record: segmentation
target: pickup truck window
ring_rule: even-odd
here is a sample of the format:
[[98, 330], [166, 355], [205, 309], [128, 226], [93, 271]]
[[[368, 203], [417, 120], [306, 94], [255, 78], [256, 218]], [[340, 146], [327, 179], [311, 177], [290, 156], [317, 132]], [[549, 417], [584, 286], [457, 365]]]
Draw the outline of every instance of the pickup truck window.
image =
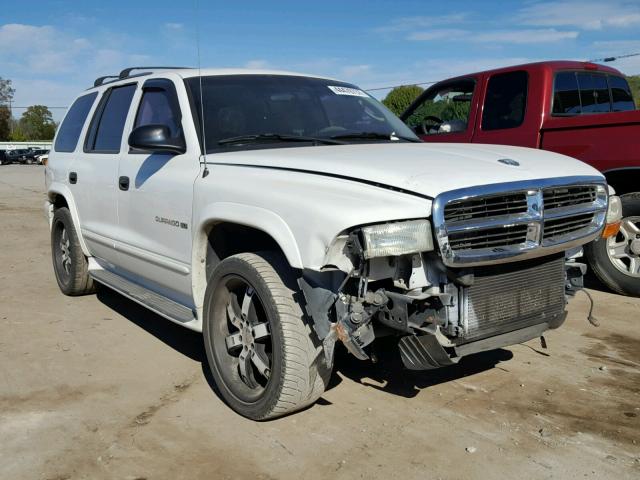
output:
[[621, 76], [587, 72], [564, 71], [555, 75], [552, 115], [571, 115], [595, 113], [602, 113], [634, 110], [635, 106], [629, 86], [626, 80]]
[[131, 103], [132, 98], [136, 88], [136, 83], [123, 86], [115, 87], [110, 89], [104, 94], [100, 104], [92, 120], [91, 127], [89, 131], [85, 145], [85, 151], [89, 152], [104, 153], [119, 153], [121, 145], [124, 126]]
[[[292, 141], [297, 137], [309, 138], [308, 145], [320, 145], [325, 143], [313, 141], [312, 137], [332, 144], [340, 136], [340, 142], [354, 142], [391, 141], [391, 136], [412, 141], [419, 141], [405, 125], [379, 102], [353, 85], [326, 79], [278, 75], [227, 75], [202, 77], [203, 96], [204, 126], [207, 153], [234, 150], [265, 148], [282, 148], [286, 142], [288, 146], [303, 146], [305, 141]], [[192, 104], [193, 116], [200, 122], [200, 81], [197, 76], [186, 80]], [[245, 137], [247, 141], [228, 141]]]
[[524, 120], [527, 100], [528, 74], [526, 71], [516, 71], [493, 75], [490, 79], [488, 83], [482, 118], [481, 128], [486, 131], [491, 130], [514, 128], [520, 126]]
[[628, 82], [622, 77], [614, 75], [609, 75], [608, 77], [612, 98], [612, 111], [627, 111], [636, 109]]
[[409, 115], [406, 119], [407, 125], [420, 135], [428, 135], [459, 132], [463, 132], [467, 129], [471, 104], [476, 82], [472, 79], [464, 79], [431, 89], [423, 100]]
[[80, 134], [90, 110], [98, 94], [97, 92], [94, 92], [80, 97], [72, 104], [59, 129], [56, 139], [54, 149], [58, 152], [71, 152], [75, 151]]
[[579, 72], [577, 76], [580, 94], [582, 109], [582, 113], [602, 113], [611, 111], [611, 101], [606, 76], [602, 74], [596, 74], [584, 72]]

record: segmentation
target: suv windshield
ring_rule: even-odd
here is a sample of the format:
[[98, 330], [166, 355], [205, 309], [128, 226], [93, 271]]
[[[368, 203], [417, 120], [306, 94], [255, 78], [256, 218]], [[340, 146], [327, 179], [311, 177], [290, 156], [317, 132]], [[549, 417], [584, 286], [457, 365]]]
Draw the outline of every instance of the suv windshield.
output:
[[[335, 81], [315, 78], [279, 75], [228, 75], [202, 77], [204, 122], [204, 127], [207, 153], [242, 149], [269, 148], [289, 146], [316, 145], [325, 145], [349, 143], [398, 141], [420, 141], [398, 118], [379, 102], [353, 85]], [[195, 77], [185, 80], [190, 92], [194, 115], [201, 123], [200, 94], [200, 78]]]

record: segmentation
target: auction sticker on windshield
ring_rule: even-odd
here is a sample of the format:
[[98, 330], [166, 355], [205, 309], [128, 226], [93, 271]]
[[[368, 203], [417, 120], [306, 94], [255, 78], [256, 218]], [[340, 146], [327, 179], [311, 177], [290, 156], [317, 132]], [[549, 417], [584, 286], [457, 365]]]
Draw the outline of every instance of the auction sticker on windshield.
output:
[[339, 86], [328, 86], [328, 88], [336, 94], [341, 95], [355, 96], [362, 97], [368, 97], [368, 95], [363, 91], [359, 89], [347, 87]]

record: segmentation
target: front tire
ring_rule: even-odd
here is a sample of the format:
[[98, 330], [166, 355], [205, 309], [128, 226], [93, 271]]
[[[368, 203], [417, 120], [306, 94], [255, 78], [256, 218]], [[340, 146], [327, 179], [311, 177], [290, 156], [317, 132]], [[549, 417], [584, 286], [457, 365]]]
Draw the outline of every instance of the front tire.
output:
[[205, 296], [203, 327], [205, 348], [210, 368], [217, 386], [226, 403], [239, 414], [254, 420], [267, 420], [299, 410], [315, 402], [324, 391], [329, 380], [331, 368], [327, 365], [322, 347], [297, 299], [298, 295], [293, 272], [283, 256], [270, 252], [237, 254], [223, 260], [215, 269], [209, 281]]
[[605, 239], [600, 238], [585, 246], [585, 253], [591, 267], [599, 280], [612, 290], [622, 295], [635, 296], [640, 296], [640, 193], [630, 193], [621, 196], [623, 218], [620, 231], [616, 236]]
[[76, 296], [94, 293], [95, 289], [93, 280], [88, 273], [88, 263], [80, 245], [71, 215], [67, 207], [63, 207], [56, 210], [53, 217], [51, 232], [51, 243], [53, 267], [57, 282], [61, 291], [67, 296]]

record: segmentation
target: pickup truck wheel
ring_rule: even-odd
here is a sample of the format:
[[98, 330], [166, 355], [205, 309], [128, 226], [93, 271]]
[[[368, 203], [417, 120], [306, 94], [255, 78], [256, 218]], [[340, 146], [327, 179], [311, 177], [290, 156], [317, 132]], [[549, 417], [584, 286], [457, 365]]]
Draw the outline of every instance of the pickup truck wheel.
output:
[[243, 416], [256, 420], [264, 420], [284, 415], [313, 404], [324, 391], [332, 370], [326, 364], [323, 349], [296, 298], [299, 294], [291, 268], [282, 256], [271, 252], [237, 254], [223, 260], [213, 272], [208, 284], [205, 297], [203, 331], [206, 354], [216, 384], [222, 396], [231, 408]]
[[629, 193], [621, 196], [623, 218], [620, 231], [616, 236], [605, 239], [599, 239], [587, 245], [585, 251], [590, 264], [596, 275], [607, 287], [620, 294], [632, 296], [640, 296], [640, 193]]
[[60, 289], [65, 295], [76, 296], [94, 293], [95, 289], [93, 280], [88, 273], [88, 263], [81, 248], [77, 234], [69, 211], [65, 206], [56, 210], [53, 217], [51, 233], [52, 259], [56, 279]]

